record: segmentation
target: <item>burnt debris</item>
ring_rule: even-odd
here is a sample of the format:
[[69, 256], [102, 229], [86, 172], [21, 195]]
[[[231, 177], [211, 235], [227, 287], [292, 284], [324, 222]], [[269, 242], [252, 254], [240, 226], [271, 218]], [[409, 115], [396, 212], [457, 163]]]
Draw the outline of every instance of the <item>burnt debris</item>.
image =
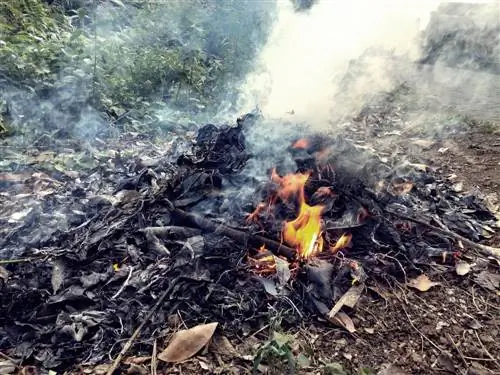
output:
[[[138, 355], [149, 355], [155, 338], [161, 337], [171, 323], [169, 317], [179, 313], [187, 325], [216, 320], [228, 336], [263, 327], [269, 304], [283, 311], [284, 322], [325, 317], [335, 302], [354, 282], [361, 283], [371, 279], [401, 278], [433, 261], [452, 262], [458, 255], [457, 239], [464, 238], [471, 243], [481, 241], [485, 230], [495, 218], [475, 196], [463, 196], [452, 190], [451, 184], [422, 169], [408, 168], [395, 172], [374, 155], [369, 157], [344, 138], [311, 137], [291, 145], [289, 152], [295, 160], [298, 172], [309, 173], [304, 189], [307, 204], [322, 206], [321, 235], [328, 246], [309, 259], [301, 258], [296, 248], [282, 241], [283, 222], [295, 218], [299, 207], [296, 203], [276, 198], [277, 186], [271, 179], [245, 201], [231, 203], [247, 208], [248, 215], [261, 204], [250, 220], [239, 211], [226, 210], [224, 222], [212, 212], [209, 216], [195, 208], [205, 201], [217, 206], [224, 200], [226, 184], [230, 179], [232, 185], [249, 182], [242, 171], [251, 154], [247, 152], [244, 131], [260, 119], [255, 113], [238, 120], [235, 126], [206, 125], [200, 129], [190, 152], [183, 153], [175, 162], [156, 160], [147, 164], [121, 157], [119, 167], [107, 176], [114, 182], [114, 197], [96, 194], [89, 175], [88, 184], [73, 187], [58, 203], [67, 205], [77, 217], [66, 228], [30, 236], [35, 225], [29, 216], [41, 213], [30, 212], [26, 221], [1, 240], [1, 247], [7, 249], [22, 248], [23, 261], [4, 264], [8, 277], [0, 278], [0, 349], [26, 363], [60, 371], [71, 368], [105, 362], [121, 350], [120, 343], [129, 338], [163, 293], [168, 291], [163, 302], [142, 330], [140, 343], [133, 344], [131, 351]], [[255, 268], [264, 258], [270, 260], [275, 270]]]

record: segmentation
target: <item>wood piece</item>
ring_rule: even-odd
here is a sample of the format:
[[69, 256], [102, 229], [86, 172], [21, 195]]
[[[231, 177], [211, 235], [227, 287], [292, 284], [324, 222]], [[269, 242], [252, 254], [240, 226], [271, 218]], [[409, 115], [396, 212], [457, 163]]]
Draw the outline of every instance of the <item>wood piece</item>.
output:
[[249, 244], [258, 247], [265, 245], [267, 249], [278, 255], [282, 255], [291, 260], [296, 257], [296, 250], [276, 241], [263, 237], [264, 236], [250, 234], [223, 224], [217, 223], [200, 215], [183, 211], [175, 208], [172, 212], [175, 217], [205, 231], [217, 233], [230, 238], [243, 244]]

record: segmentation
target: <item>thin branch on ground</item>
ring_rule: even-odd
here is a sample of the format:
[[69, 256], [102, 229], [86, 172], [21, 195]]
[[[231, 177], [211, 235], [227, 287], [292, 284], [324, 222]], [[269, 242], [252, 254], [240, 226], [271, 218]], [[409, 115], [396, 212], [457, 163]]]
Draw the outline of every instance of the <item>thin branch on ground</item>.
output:
[[457, 343], [456, 344], [450, 334], [447, 334], [448, 339], [452, 344], [454, 348], [457, 352], [462, 360], [464, 364], [466, 369], [470, 366], [469, 365], [466, 360], [464, 356]]
[[117, 292], [116, 294], [111, 297], [112, 300], [116, 299], [123, 291], [128, 284], [130, 279], [131, 278], [134, 267], [133, 266], [129, 268], [131, 269], [130, 270], [128, 276], [124, 283], [121, 287]]
[[413, 329], [419, 333], [423, 339], [424, 339], [434, 347], [442, 353], [446, 353], [446, 351], [440, 347], [431, 340], [413, 324], [411, 318], [403, 305], [401, 305], [402, 308], [409, 322]]
[[497, 359], [491, 355], [487, 349], [482, 342], [476, 330], [474, 330], [474, 332], [479, 343], [483, 350], [488, 356], [489, 357], [493, 360], [498, 367], [500, 367], [500, 363], [499, 363], [498, 359]]
[[170, 283], [172, 284], [165, 290], [156, 303], [143, 320], [126, 343], [108, 370], [106, 375], [112, 375], [116, 369], [117, 369], [126, 353], [131, 347], [135, 340], [139, 335], [142, 330], [146, 324], [150, 320], [152, 316], [163, 302], [166, 297], [170, 292], [173, 288], [174, 283]]

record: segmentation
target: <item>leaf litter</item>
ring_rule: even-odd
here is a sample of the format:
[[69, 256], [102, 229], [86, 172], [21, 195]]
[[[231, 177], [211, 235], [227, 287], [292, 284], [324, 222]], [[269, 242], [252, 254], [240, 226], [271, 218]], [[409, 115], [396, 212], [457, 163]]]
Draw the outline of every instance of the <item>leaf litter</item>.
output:
[[[416, 213], [411, 207], [430, 197], [438, 191], [446, 205], [460, 209], [445, 212], [443, 224], [471, 238], [480, 238], [483, 231], [478, 214], [488, 218], [487, 211], [473, 197], [463, 201], [447, 186], [425, 180], [428, 176], [424, 170], [419, 170], [413, 188], [416, 195], [408, 194], [389, 198], [383, 193], [377, 200], [357, 179], [354, 185], [351, 175], [343, 182], [341, 170], [334, 185], [345, 200], [353, 203], [344, 191], [356, 191], [364, 205], [379, 216], [367, 224], [358, 223], [351, 207], [345, 207], [341, 217], [325, 217], [330, 230], [352, 228], [357, 246], [347, 252], [349, 257], [357, 259], [359, 263], [332, 261], [336, 268], [320, 265], [304, 277], [279, 256], [273, 287], [265, 287], [240, 264], [248, 249], [236, 241], [222, 237], [216, 233], [204, 233], [177, 220], [168, 202], [175, 201], [181, 207], [191, 208], [210, 197], [208, 193], [219, 186], [222, 180], [243, 167], [248, 156], [235, 138], [231, 128], [214, 129], [207, 126], [197, 137], [208, 137], [209, 142], [199, 144], [191, 153], [188, 146], [171, 155], [180, 157], [175, 161], [148, 144], [135, 149], [142, 157], [122, 154], [121, 161], [103, 150], [93, 165], [79, 166], [78, 173], [61, 173], [61, 165], [50, 167], [51, 156], [42, 157], [48, 168], [43, 174], [31, 171], [24, 176], [4, 179], [10, 191], [0, 196], [6, 204], [0, 208], [2, 217], [16, 218], [0, 229], [2, 254], [10, 259], [28, 255], [32, 261], [8, 264], [7, 292], [2, 295], [2, 313], [13, 300], [9, 309], [17, 314], [17, 324], [27, 340], [17, 348], [5, 325], [0, 328], [0, 347], [9, 347], [13, 356], [29, 356], [44, 368], [67, 368], [66, 358], [80, 358], [87, 367], [107, 360], [108, 350], [116, 342], [130, 336], [136, 325], [145, 315], [144, 308], [152, 305], [162, 290], [170, 290], [164, 307], [151, 320], [142, 333], [146, 337], [153, 337], [159, 328], [166, 329], [164, 317], [178, 311], [189, 326], [211, 317], [212, 321], [220, 319], [226, 333], [239, 332], [243, 326], [251, 325], [251, 331], [260, 329], [259, 315], [272, 303], [274, 309], [291, 312], [285, 318], [292, 322], [297, 320], [296, 311], [312, 313], [319, 311], [322, 316], [334, 309], [333, 320], [350, 332], [356, 331], [353, 321], [341, 307], [355, 307], [362, 289], [352, 287], [352, 281], [376, 276], [376, 272], [397, 274], [398, 263], [367, 256], [365, 249], [382, 253], [388, 248], [399, 248], [405, 255], [397, 259], [410, 269], [413, 261], [423, 262], [430, 257], [440, 258], [450, 252], [452, 238], [443, 239], [424, 226], [413, 232], [399, 231], [399, 224], [404, 230]], [[218, 141], [232, 144], [231, 151], [222, 156], [214, 150]], [[424, 291], [436, 285], [428, 279], [414, 282], [417, 289]], [[296, 292], [285, 299], [275, 288], [293, 287]], [[349, 157], [356, 155], [347, 142], [338, 151]], [[144, 229], [172, 227], [166, 236]], [[334, 294], [343, 296], [340, 303], [332, 308]], [[423, 210], [433, 218], [433, 202]], [[16, 193], [16, 205], [7, 199], [12, 191]], [[267, 229], [272, 233], [279, 224], [278, 220]], [[46, 345], [48, 339], [58, 343], [57, 348]], [[29, 353], [23, 352], [27, 342], [32, 346]], [[186, 348], [180, 358], [197, 348]], [[30, 309], [23, 308], [27, 301], [33, 301]], [[49, 296], [43, 291], [51, 289], [54, 295]], [[467, 214], [461, 209], [469, 206]], [[39, 278], [28, 278], [35, 273]]]

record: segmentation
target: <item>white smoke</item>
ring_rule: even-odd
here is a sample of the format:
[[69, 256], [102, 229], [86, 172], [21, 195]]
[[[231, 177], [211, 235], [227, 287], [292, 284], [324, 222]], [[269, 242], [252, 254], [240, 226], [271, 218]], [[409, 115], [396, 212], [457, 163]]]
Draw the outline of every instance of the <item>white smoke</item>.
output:
[[[431, 13], [443, 2], [435, 0], [411, 1], [380, 0], [350, 1], [320, 0], [306, 12], [296, 12], [290, 0], [278, 0], [278, 16], [272, 33], [258, 60], [256, 70], [248, 76], [245, 89], [247, 95], [241, 100], [241, 113], [258, 106], [267, 118], [286, 118], [299, 122], [306, 122], [317, 130], [331, 129], [330, 121], [358, 112], [371, 94], [393, 88], [397, 78], [415, 73], [414, 61], [420, 57], [420, 42], [419, 37], [428, 24]], [[342, 78], [346, 76], [350, 62], [360, 57], [367, 49], [378, 52], [365, 60], [362, 70], [351, 82], [348, 91], [342, 84]]]

